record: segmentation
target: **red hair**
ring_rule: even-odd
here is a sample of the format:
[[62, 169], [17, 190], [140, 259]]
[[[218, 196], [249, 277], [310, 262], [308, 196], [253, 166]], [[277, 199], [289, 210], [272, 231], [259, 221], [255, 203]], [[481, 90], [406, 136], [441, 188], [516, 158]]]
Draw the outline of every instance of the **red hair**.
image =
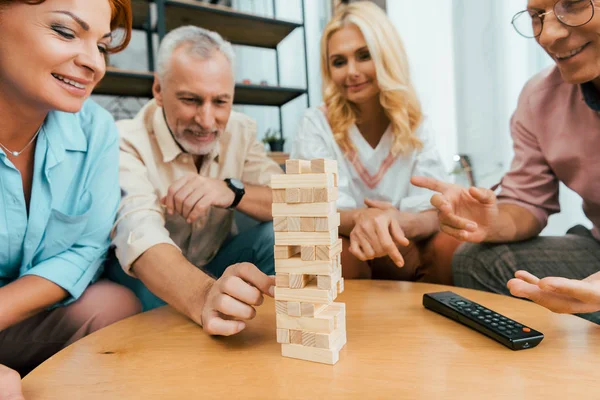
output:
[[[132, 26], [132, 19], [131, 0], [108, 0], [111, 7], [111, 16], [110, 27], [112, 31], [122, 30], [124, 33], [123, 37], [119, 44], [112, 46], [108, 51], [112, 53], [116, 53], [126, 48], [131, 38]], [[46, 0], [0, 0], [0, 8], [13, 2], [18, 1], [20, 2], [34, 5], [43, 3]]]

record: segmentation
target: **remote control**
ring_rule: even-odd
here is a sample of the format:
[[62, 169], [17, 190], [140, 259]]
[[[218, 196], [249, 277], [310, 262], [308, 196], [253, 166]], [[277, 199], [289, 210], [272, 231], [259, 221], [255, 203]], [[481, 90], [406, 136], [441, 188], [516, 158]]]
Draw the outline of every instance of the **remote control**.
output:
[[521, 350], [535, 347], [543, 340], [544, 336], [543, 334], [522, 324], [508, 318], [461, 296], [449, 291], [444, 292], [428, 293], [423, 295], [423, 303], [424, 307], [457, 321], [492, 338], [513, 350]]

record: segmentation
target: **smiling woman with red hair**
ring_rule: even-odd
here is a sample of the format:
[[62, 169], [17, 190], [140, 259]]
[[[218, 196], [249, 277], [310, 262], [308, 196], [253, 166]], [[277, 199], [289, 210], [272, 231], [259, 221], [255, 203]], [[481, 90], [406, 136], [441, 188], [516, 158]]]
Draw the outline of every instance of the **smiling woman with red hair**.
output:
[[[109, 234], [120, 199], [118, 179], [118, 133], [112, 117], [87, 97], [106, 72], [105, 54], [121, 50], [127, 46], [131, 33], [131, 6], [129, 0], [24, 0], [0, 2], [0, 118], [3, 122], [0, 131], [0, 268], [0, 363], [25, 374], [50, 356], [76, 340], [114, 322], [139, 312], [139, 303], [133, 294], [119, 285], [98, 279], [109, 242]], [[1, 367], [0, 379], [7, 378], [8, 384], [0, 383], [0, 400], [10, 391], [21, 392], [14, 371]]]

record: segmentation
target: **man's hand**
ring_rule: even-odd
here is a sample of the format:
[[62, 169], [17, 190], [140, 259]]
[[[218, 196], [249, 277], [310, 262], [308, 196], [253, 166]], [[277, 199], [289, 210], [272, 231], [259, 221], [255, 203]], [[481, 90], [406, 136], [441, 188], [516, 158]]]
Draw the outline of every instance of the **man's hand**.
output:
[[431, 204], [437, 209], [440, 222], [440, 230], [462, 241], [481, 242], [486, 239], [494, 222], [499, 214], [499, 210], [494, 192], [488, 189], [471, 187], [467, 189], [455, 184], [451, 184], [425, 177], [413, 177], [410, 182], [416, 186], [439, 192], [431, 198]]
[[255, 307], [261, 305], [264, 300], [263, 294], [273, 297], [275, 281], [274, 277], [267, 276], [255, 266], [249, 263], [234, 264], [227, 268], [221, 278], [209, 285], [205, 292], [204, 303], [200, 321], [204, 331], [212, 335], [230, 336], [238, 333], [244, 329], [246, 325], [244, 321], [253, 319], [256, 314]]
[[0, 400], [24, 400], [21, 387], [21, 379], [19, 373], [3, 365], [0, 365]]
[[389, 256], [397, 266], [404, 267], [404, 260], [397, 245], [408, 246], [409, 242], [401, 225], [402, 217], [400, 211], [395, 208], [391, 203], [376, 201], [366, 199], [365, 204], [367, 208], [358, 213], [355, 219], [355, 225], [350, 234], [351, 245], [349, 249], [351, 253], [361, 260], [365, 261], [380, 257]]
[[221, 180], [209, 178], [197, 175], [189, 175], [178, 180], [171, 185], [166, 196], [161, 199], [161, 203], [166, 206], [167, 212], [171, 215], [175, 212], [181, 215], [188, 223], [192, 223], [201, 217], [206, 217], [212, 206], [216, 207], [225, 208], [229, 207], [235, 199], [235, 195], [225, 182]]
[[526, 298], [556, 313], [585, 313], [600, 311], [600, 272], [594, 274], [582, 280], [577, 280], [558, 277], [549, 277], [541, 279], [525, 271], [517, 271], [514, 278], [506, 284], [513, 296]]

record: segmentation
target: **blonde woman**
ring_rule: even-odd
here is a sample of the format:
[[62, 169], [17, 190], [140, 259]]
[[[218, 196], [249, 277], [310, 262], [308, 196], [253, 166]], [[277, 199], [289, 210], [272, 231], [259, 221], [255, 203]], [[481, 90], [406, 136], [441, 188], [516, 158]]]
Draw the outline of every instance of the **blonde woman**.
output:
[[426, 267], [419, 252], [419, 241], [432, 236], [438, 231], [437, 213], [432, 210], [429, 202], [432, 192], [410, 185], [412, 175], [422, 175], [444, 180], [446, 175], [410, 79], [407, 57], [398, 33], [384, 12], [372, 2], [357, 2], [341, 8], [325, 28], [321, 41], [321, 62], [324, 104], [317, 108], [307, 110], [295, 141], [292, 158], [306, 159], [319, 158], [337, 159], [339, 167], [339, 198], [337, 204], [341, 214], [340, 232], [343, 236], [342, 266], [346, 278], [378, 278], [451, 283], [450, 271]]

